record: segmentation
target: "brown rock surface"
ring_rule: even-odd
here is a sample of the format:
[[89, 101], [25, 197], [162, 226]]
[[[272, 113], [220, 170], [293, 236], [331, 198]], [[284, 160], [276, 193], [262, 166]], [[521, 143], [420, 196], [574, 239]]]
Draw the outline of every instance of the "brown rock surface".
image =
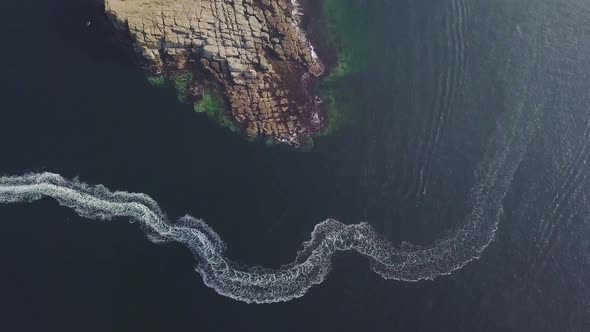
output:
[[298, 4], [292, 0], [105, 0], [106, 11], [113, 20], [117, 28], [130, 33], [136, 51], [153, 71], [165, 74], [180, 70], [188, 70], [200, 74], [195, 76], [197, 81], [206, 79], [215, 82], [223, 89], [230, 107], [231, 116], [247, 136], [254, 137], [260, 135], [272, 137], [280, 141], [297, 144], [304, 138], [317, 133], [324, 125], [325, 119], [319, 108], [319, 99], [310, 92], [311, 84], [324, 70], [310, 43], [300, 28]]

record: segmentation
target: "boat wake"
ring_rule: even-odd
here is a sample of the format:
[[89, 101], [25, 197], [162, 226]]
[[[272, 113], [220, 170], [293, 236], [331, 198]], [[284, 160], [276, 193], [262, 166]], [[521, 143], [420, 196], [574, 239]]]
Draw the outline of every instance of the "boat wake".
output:
[[204, 221], [188, 215], [174, 222], [168, 218], [155, 201], [147, 195], [120, 191], [111, 191], [102, 185], [92, 186], [78, 180], [68, 180], [57, 174], [42, 173], [0, 177], [0, 203], [19, 203], [36, 201], [44, 197], [51, 197], [83, 217], [98, 220], [111, 220], [115, 218], [124, 217], [139, 224], [150, 240], [157, 243], [174, 241], [183, 244], [192, 252], [198, 263], [196, 269], [201, 275], [205, 284], [220, 294], [238, 300], [251, 303], [270, 303], [290, 300], [303, 296], [311, 287], [324, 281], [331, 268], [332, 257], [339, 252], [349, 251], [359, 253], [370, 260], [372, 269], [385, 279], [409, 281], [430, 280], [442, 275], [447, 275], [478, 258], [493, 239], [502, 213], [502, 203], [535, 128], [535, 122], [523, 115], [521, 110], [513, 113], [490, 144], [477, 173], [477, 184], [471, 189], [472, 211], [467, 215], [463, 226], [450, 236], [425, 247], [406, 243], [396, 246], [379, 234], [367, 223], [349, 225], [330, 219], [316, 225], [309, 241], [305, 242], [293, 262], [278, 269], [269, 269], [261, 267], [244, 267], [234, 262], [226, 256], [226, 244]]

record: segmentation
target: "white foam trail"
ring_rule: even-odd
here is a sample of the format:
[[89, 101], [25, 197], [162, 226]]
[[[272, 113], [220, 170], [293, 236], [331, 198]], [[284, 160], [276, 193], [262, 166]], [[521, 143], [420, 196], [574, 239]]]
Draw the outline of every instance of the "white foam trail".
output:
[[476, 259], [493, 238], [501, 212], [501, 202], [509, 186], [511, 178], [518, 161], [515, 163], [511, 152], [501, 155], [492, 172], [474, 191], [476, 200], [474, 209], [467, 219], [467, 224], [452, 237], [425, 248], [405, 244], [397, 248], [377, 234], [370, 225], [363, 223], [347, 226], [335, 220], [327, 220], [317, 225], [294, 262], [282, 268], [274, 270], [257, 267], [249, 268], [240, 268], [225, 256], [225, 244], [213, 230], [201, 220], [186, 215], [173, 225], [155, 201], [146, 195], [116, 191], [112, 192], [102, 186], [90, 186], [77, 180], [68, 180], [56, 174], [47, 173], [0, 177], [0, 203], [15, 203], [35, 201], [46, 196], [54, 198], [62, 205], [72, 208], [81, 216], [93, 219], [108, 220], [118, 217], [126, 217], [138, 222], [151, 240], [155, 242], [175, 241], [184, 244], [191, 250], [198, 262], [197, 270], [203, 277], [205, 284], [225, 296], [247, 302], [266, 303], [290, 300], [304, 295], [310, 287], [322, 282], [330, 270], [332, 256], [338, 251], [355, 251], [368, 257], [372, 263], [372, 268], [384, 278], [411, 281], [430, 279], [449, 273], [460, 268], [470, 261]]
[[339, 251], [354, 251], [366, 256], [371, 262], [372, 269], [384, 278], [407, 281], [430, 280], [442, 275], [447, 275], [477, 258], [493, 239], [502, 211], [502, 202], [535, 128], [535, 122], [523, 118], [522, 107], [509, 118], [507, 124], [491, 144], [492, 148], [484, 158], [480, 166], [477, 184], [472, 190], [473, 209], [466, 219], [465, 225], [452, 236], [441, 240], [428, 247], [421, 247], [406, 243], [397, 248], [381, 236], [367, 223], [347, 225], [331, 219], [319, 223], [293, 262], [278, 269], [267, 269], [260, 267], [240, 267], [225, 256], [226, 246], [219, 236], [203, 221], [187, 215], [173, 224], [153, 199], [146, 195], [109, 190], [102, 185], [91, 186], [78, 180], [68, 180], [56, 174], [46, 173], [0, 177], [0, 203], [13, 203], [30, 202], [46, 197], [53, 197], [62, 205], [72, 208], [82, 217], [101, 220], [109, 220], [119, 217], [126, 217], [140, 225], [151, 241], [158, 242], [174, 241], [187, 245], [198, 262], [197, 269], [206, 284], [222, 295], [238, 300], [252, 303], [268, 303], [286, 301], [303, 296], [311, 287], [322, 282], [330, 270], [332, 257]]

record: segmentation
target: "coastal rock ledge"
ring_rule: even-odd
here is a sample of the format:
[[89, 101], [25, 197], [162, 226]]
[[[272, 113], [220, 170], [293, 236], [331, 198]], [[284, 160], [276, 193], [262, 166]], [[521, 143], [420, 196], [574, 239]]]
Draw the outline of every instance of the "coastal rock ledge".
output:
[[248, 137], [264, 136], [295, 145], [323, 129], [326, 121], [325, 114], [320, 107], [321, 99], [312, 92], [314, 84], [324, 71], [324, 67], [301, 27], [301, 10], [296, 0], [105, 0], [105, 10], [117, 29], [129, 35], [132, 44], [142, 63], [150, 75], [170, 76], [176, 73], [188, 71], [192, 77], [187, 89], [188, 99], [197, 101], [202, 97], [205, 85], [212, 84], [221, 91], [228, 106], [228, 115]]

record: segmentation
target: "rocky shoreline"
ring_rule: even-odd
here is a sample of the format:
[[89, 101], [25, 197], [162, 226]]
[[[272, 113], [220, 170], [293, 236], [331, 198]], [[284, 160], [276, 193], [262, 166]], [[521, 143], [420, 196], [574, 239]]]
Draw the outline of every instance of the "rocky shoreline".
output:
[[183, 94], [186, 100], [198, 103], [207, 87], [212, 87], [220, 91], [227, 106], [227, 115], [242, 132], [250, 138], [267, 137], [293, 145], [300, 145], [326, 128], [327, 119], [321, 98], [313, 91], [319, 79], [325, 72], [325, 67], [303, 29], [303, 9], [296, 0], [105, 0], [105, 11], [119, 32], [127, 35], [147, 74], [170, 78], [181, 73], [189, 74]]

